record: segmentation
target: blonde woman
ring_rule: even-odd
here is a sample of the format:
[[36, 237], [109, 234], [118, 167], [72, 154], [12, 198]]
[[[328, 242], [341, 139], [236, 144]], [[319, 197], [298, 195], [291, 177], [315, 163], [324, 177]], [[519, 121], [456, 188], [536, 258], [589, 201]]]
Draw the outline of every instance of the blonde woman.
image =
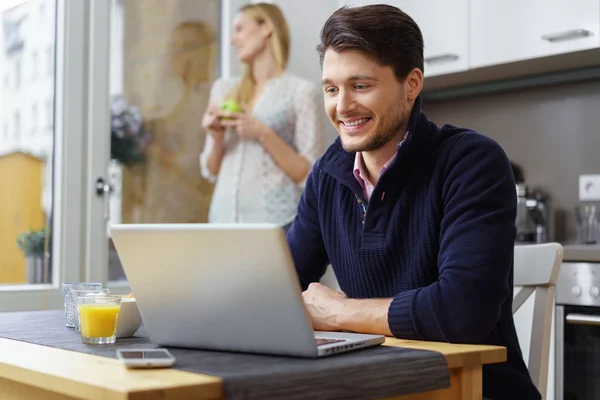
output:
[[[286, 71], [289, 56], [290, 40], [287, 24], [281, 11], [275, 4], [255, 3], [242, 7], [234, 22], [234, 30], [231, 41], [239, 59], [245, 66], [245, 73], [239, 78], [216, 80], [211, 89], [210, 104], [203, 117], [203, 127], [208, 134], [204, 149], [200, 158], [203, 175], [216, 183], [209, 212], [209, 223], [268, 222], [286, 226], [293, 220], [305, 179], [316, 159], [323, 153], [324, 137], [322, 95], [317, 86]], [[242, 113], [221, 112], [220, 106], [227, 100], [232, 100], [242, 107]]]

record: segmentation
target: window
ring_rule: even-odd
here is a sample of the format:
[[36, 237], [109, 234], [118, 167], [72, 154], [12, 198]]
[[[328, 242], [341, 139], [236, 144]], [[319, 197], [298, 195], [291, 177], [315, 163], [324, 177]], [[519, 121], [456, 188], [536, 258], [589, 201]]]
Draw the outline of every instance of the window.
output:
[[50, 46], [46, 49], [47, 69], [47, 74], [51, 76], [54, 74], [54, 55], [53, 48], [54, 47]]
[[21, 63], [20, 61], [16, 61], [15, 66], [15, 89], [19, 89], [21, 85]]
[[37, 128], [38, 122], [38, 114], [37, 105], [35, 104], [33, 104], [31, 112], [31, 134], [34, 135]]
[[38, 52], [36, 51], [34, 51], [32, 55], [32, 80], [33, 80], [37, 79], [38, 63]]
[[18, 139], [20, 136], [20, 115], [19, 111], [16, 111], [14, 115], [14, 135], [15, 139]]
[[47, 100], [46, 103], [46, 125], [49, 129], [53, 129], [53, 123], [54, 105], [52, 100]]
[[[84, 180], [82, 172], [83, 160], [77, 156], [84, 148], [82, 134], [86, 126], [81, 116], [87, 101], [86, 43], [80, 39], [86, 37], [89, 28], [79, 22], [87, 19], [87, 1], [44, 0], [44, 13], [40, 13], [41, 0], [17, 0], [12, 8], [2, 8], [0, 26], [7, 21], [24, 21], [19, 32], [19, 39], [27, 46], [8, 55], [5, 50], [6, 35], [0, 42], [0, 98], [0, 145], [3, 153], [0, 159], [0, 249], [0, 312], [19, 310], [52, 309], [60, 308], [63, 302], [59, 279], [87, 280], [80, 267], [85, 261], [77, 249], [83, 248], [83, 210], [85, 203], [82, 199]], [[51, 125], [51, 111], [55, 107], [61, 130], [46, 131], [46, 124]], [[55, 68], [55, 50], [61, 51]], [[22, 247], [17, 246], [17, 238], [21, 238]], [[30, 136], [34, 125], [36, 136]], [[66, 76], [67, 70], [75, 76]], [[7, 133], [7, 141], [2, 135]]]

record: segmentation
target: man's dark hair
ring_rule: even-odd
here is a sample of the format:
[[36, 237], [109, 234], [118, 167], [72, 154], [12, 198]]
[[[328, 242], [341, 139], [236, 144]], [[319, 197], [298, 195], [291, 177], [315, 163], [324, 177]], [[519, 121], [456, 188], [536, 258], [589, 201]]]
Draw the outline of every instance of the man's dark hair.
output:
[[355, 50], [364, 52], [381, 65], [392, 67], [397, 79], [403, 81], [414, 68], [418, 68], [424, 72], [423, 57], [423, 38], [419, 27], [411, 17], [396, 7], [388, 5], [380, 4], [353, 8], [343, 7], [334, 12], [325, 23], [321, 31], [321, 42], [317, 47], [322, 68], [325, 51], [330, 48], [338, 52], [346, 50]]

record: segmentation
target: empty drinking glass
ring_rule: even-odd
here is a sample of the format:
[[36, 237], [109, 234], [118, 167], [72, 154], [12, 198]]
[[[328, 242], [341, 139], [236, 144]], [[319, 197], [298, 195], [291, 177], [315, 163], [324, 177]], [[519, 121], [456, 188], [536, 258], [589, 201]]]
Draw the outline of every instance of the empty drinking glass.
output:
[[578, 230], [579, 242], [583, 244], [594, 244], [598, 243], [600, 234], [600, 210], [599, 205], [592, 203], [582, 203], [576, 207], [576, 215], [578, 226]]
[[71, 294], [71, 290], [97, 290], [102, 288], [102, 283], [78, 282], [66, 282], [62, 284], [62, 289], [64, 302], [65, 314], [65, 325], [68, 327], [75, 327], [75, 303], [73, 298]]

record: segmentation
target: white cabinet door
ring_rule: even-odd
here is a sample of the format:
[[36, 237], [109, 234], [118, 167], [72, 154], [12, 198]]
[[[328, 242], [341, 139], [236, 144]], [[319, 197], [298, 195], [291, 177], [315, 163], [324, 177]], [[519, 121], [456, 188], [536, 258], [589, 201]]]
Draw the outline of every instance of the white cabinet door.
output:
[[412, 17], [420, 27], [424, 40], [425, 77], [445, 74], [467, 70], [469, 63], [468, 40], [468, 6], [469, 0], [390, 0], [386, 1], [368, 0], [358, 0], [354, 2], [347, 0], [346, 5], [389, 4], [398, 7]]
[[424, 68], [426, 77], [462, 71], [467, 70], [469, 64], [468, 43], [468, 0], [402, 0], [397, 2], [399, 7], [414, 19], [421, 29], [424, 40]]
[[470, 48], [471, 68], [494, 65], [594, 48], [600, 46], [600, 0], [470, 0]]

